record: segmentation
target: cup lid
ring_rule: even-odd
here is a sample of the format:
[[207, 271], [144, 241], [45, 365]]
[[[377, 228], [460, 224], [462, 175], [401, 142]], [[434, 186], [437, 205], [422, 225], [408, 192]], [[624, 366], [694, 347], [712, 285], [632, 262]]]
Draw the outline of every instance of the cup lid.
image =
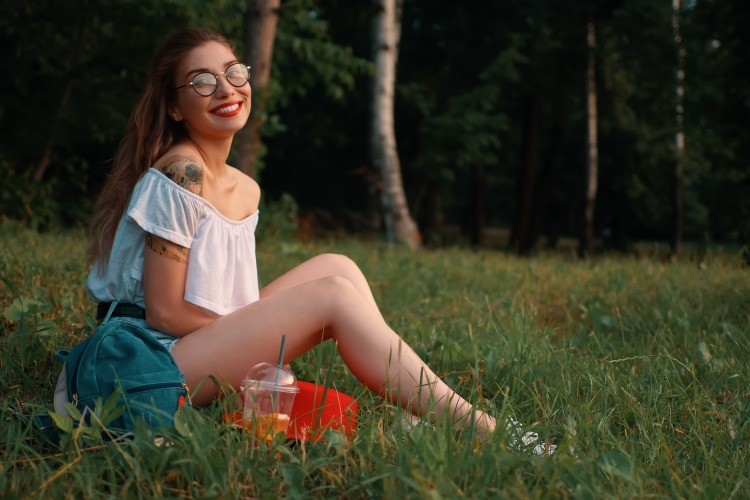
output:
[[291, 369], [288, 365], [278, 365], [271, 363], [264, 362], [256, 365], [247, 373], [243, 382], [244, 387], [248, 387], [255, 385], [265, 389], [276, 390], [283, 390], [287, 392], [297, 392], [298, 390], [296, 377]]
[[298, 393], [300, 390], [298, 386], [294, 385], [295, 386], [276, 385], [272, 382], [268, 382], [244, 379], [242, 386], [245, 389], [261, 390], [266, 392], [285, 393]]

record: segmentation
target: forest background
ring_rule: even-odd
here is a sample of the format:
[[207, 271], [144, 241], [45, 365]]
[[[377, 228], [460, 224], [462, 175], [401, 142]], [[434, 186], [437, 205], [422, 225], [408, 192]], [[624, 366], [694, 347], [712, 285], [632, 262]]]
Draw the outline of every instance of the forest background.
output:
[[[514, 246], [521, 216], [530, 229], [525, 248], [554, 247], [562, 237], [579, 237], [585, 201], [587, 26], [593, 19], [598, 32], [595, 47], [599, 164], [594, 230], [600, 247], [627, 250], [638, 240], [668, 241], [672, 231], [676, 132], [684, 130], [684, 237], [692, 242], [746, 245], [750, 240], [750, 33], [750, 4], [741, 1], [683, 0], [679, 14], [684, 59], [680, 62], [671, 0], [527, 0], [489, 1], [406, 0], [403, 4], [395, 106], [396, 137], [409, 208], [428, 244], [465, 243]], [[85, 224], [116, 149], [155, 49], [178, 26], [209, 26], [225, 32], [241, 53], [248, 1], [109, 0], [35, 1], [4, 0], [0, 25], [0, 63], [7, 73], [0, 80], [0, 219], [16, 219], [35, 229]], [[270, 80], [263, 107], [263, 152], [257, 171], [266, 203], [293, 199], [304, 228], [368, 233], [379, 229], [378, 176], [372, 165], [368, 144], [372, 93], [372, 4], [364, 1], [292, 0], [281, 2]], [[684, 69], [684, 122], [679, 126], [675, 118], [677, 70]], [[488, 227], [508, 229], [501, 240], [488, 238]]]

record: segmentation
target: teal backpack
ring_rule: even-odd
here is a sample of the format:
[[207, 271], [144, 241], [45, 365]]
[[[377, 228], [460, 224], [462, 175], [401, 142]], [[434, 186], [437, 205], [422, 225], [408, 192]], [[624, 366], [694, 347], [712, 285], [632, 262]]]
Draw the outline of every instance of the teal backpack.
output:
[[108, 429], [117, 432], [132, 432], [136, 420], [143, 419], [148, 426], [156, 430], [172, 428], [174, 424], [174, 416], [179, 407], [187, 403], [188, 392], [184, 377], [168, 350], [145, 329], [130, 322], [111, 319], [98, 327], [94, 334], [70, 350], [57, 351], [58, 358], [64, 362], [67, 381], [67, 399], [82, 412], [88, 407], [93, 409], [98, 398], [105, 401], [116, 391], [120, 392], [119, 401], [124, 407], [123, 413], [109, 424]]

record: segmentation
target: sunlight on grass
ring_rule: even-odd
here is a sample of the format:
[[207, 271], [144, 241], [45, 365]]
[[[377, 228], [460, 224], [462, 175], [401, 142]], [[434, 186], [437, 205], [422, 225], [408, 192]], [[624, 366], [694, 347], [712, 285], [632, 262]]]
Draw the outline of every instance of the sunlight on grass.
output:
[[589, 496], [744, 497], [750, 487], [750, 396], [747, 361], [750, 357], [750, 278], [737, 255], [715, 253], [696, 263], [688, 257], [669, 264], [647, 256], [608, 256], [589, 262], [550, 253], [524, 260], [501, 252], [447, 249], [414, 253], [384, 245], [351, 241], [259, 245], [259, 260], [263, 283], [306, 258], [321, 252], [347, 253], [363, 268], [389, 323], [457, 390], [501, 419], [516, 418], [560, 447], [550, 460], [513, 450], [503, 429], [479, 445], [468, 431], [459, 433], [442, 420], [406, 431], [399, 424], [402, 412], [368, 392], [354, 379], [329, 342], [301, 357], [292, 365], [301, 380], [331, 380], [336, 388], [357, 396], [360, 406], [359, 429], [353, 442], [332, 434], [326, 443], [252, 445], [246, 436], [221, 423], [222, 404], [183, 412], [169, 446], [156, 446], [150, 431], [141, 428], [133, 441], [104, 441], [95, 435], [66, 435], [60, 449], [42, 445], [30, 424], [8, 408], [8, 401], [26, 415], [48, 411], [58, 367], [53, 350], [69, 346], [90, 333], [93, 308], [83, 288], [88, 269], [84, 262], [85, 238], [81, 231], [38, 235], [8, 223], [0, 224], [0, 306], [3, 316], [0, 344], [0, 383], [3, 399], [0, 495], [4, 497], [177, 496], [267, 497], [307, 495], [325, 497]]

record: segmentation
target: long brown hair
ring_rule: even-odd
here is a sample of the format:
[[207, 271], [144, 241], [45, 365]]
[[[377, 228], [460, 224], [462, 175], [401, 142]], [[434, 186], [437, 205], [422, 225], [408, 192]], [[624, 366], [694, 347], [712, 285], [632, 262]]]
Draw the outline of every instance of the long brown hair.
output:
[[91, 222], [92, 239], [87, 254], [89, 261], [98, 263], [100, 270], [104, 271], [111, 251], [117, 226], [136, 183], [154, 162], [176, 144], [188, 138], [182, 123], [172, 120], [168, 115], [168, 105], [173, 96], [174, 76], [178, 66], [189, 51], [210, 41], [216, 41], [224, 44], [234, 51], [227, 39], [216, 32], [204, 29], [186, 29], [175, 33], [167, 40], [154, 59], [139, 99], [130, 118], [127, 132], [120, 144], [114, 157], [112, 169], [96, 202]]

